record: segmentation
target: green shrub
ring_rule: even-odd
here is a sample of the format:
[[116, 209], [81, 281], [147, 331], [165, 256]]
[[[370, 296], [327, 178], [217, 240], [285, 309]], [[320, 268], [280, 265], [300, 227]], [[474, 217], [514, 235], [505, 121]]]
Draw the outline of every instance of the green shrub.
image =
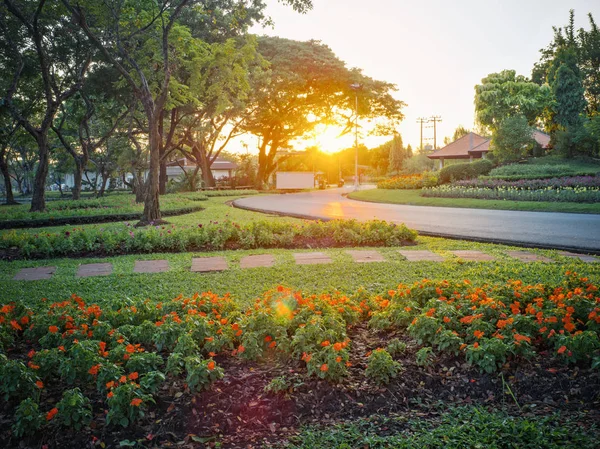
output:
[[402, 365], [398, 362], [394, 361], [391, 355], [385, 349], [379, 348], [372, 352], [368, 359], [368, 365], [365, 373], [367, 377], [379, 384], [385, 384], [389, 383], [391, 379], [397, 377], [398, 373], [402, 370]]
[[397, 338], [395, 338], [390, 341], [387, 346], [386, 349], [392, 356], [396, 356], [405, 352], [407, 348], [407, 344], [403, 342]]
[[14, 415], [15, 422], [13, 426], [13, 432], [16, 437], [20, 438], [25, 435], [34, 433], [41, 428], [44, 421], [43, 415], [40, 413], [38, 405], [32, 398], [27, 398], [19, 404]]
[[448, 165], [440, 170], [439, 177], [439, 183], [447, 183], [460, 180], [469, 179], [488, 174], [493, 169], [493, 162], [483, 159], [472, 163], [465, 163]]
[[57, 418], [57, 422], [66, 427], [72, 427], [77, 430], [88, 425], [92, 419], [92, 410], [90, 400], [82, 394], [78, 387], [70, 390], [65, 391], [61, 400], [56, 407], [58, 409]]

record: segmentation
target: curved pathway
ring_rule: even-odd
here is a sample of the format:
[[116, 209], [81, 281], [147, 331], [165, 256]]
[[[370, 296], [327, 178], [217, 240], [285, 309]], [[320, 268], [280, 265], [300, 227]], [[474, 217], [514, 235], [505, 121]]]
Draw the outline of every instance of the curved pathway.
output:
[[351, 188], [341, 188], [294, 194], [281, 194], [249, 197], [235, 200], [234, 206], [246, 209], [270, 213], [275, 213], [304, 218], [331, 219], [352, 219], [365, 220], [378, 219], [399, 223], [403, 223], [425, 235], [435, 235], [536, 247], [563, 249], [596, 253], [600, 254], [600, 214], [582, 214], [491, 210], [401, 205], [362, 202], [348, 199], [342, 194], [350, 192]]

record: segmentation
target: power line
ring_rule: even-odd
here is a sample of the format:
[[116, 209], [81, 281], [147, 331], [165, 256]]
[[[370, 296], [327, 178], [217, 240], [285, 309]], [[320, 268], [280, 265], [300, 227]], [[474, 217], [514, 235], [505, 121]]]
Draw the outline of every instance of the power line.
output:
[[429, 119], [429, 121], [433, 122], [434, 134], [434, 150], [438, 149], [437, 148], [437, 126], [436, 126], [438, 122], [442, 122], [442, 120], [441, 116], [431, 116]]

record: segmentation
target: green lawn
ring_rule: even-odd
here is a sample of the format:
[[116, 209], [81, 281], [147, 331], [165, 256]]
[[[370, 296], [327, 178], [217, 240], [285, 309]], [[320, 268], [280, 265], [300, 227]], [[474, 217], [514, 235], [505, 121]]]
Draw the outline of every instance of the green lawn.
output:
[[357, 200], [379, 203], [401, 204], [423, 206], [448, 207], [503, 210], [537, 211], [552, 212], [579, 213], [591, 213], [596, 214], [600, 213], [600, 203], [589, 204], [575, 203], [540, 202], [528, 201], [504, 201], [456, 198], [442, 198], [422, 197], [419, 190], [402, 190], [372, 189], [352, 193], [347, 197]]

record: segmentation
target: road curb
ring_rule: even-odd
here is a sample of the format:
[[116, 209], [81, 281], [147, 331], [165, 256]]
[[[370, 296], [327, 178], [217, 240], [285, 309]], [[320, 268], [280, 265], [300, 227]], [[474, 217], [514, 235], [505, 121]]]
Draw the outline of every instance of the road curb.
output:
[[[563, 245], [553, 245], [537, 244], [526, 242], [501, 239], [478, 237], [473, 237], [450, 234], [432, 232], [415, 229], [421, 236], [436, 237], [457, 240], [506, 245], [536, 249], [545, 249], [566, 251], [589, 255], [600, 255], [600, 250], [592, 250], [580, 247]], [[325, 217], [319, 217], [303, 214], [291, 213], [287, 213], [258, 208], [236, 203], [239, 200], [234, 200], [229, 204], [233, 207], [245, 210], [262, 213], [267, 215], [286, 216], [296, 218], [317, 221], [330, 221], [334, 219]]]

